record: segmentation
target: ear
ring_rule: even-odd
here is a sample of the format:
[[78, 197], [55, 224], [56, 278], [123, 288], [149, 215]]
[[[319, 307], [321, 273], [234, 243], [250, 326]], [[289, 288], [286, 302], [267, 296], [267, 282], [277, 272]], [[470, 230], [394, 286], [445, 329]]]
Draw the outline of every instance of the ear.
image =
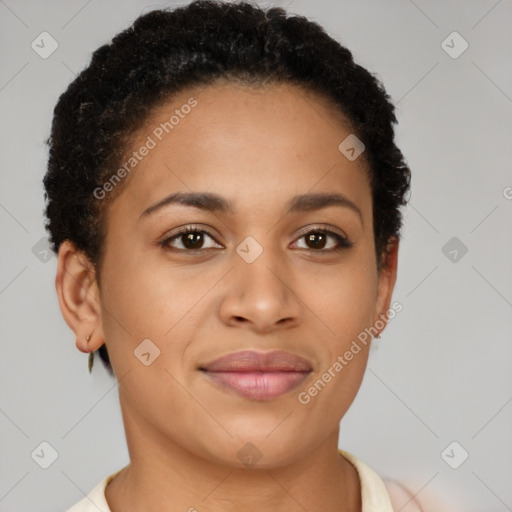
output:
[[384, 321], [387, 325], [387, 313], [390, 307], [392, 295], [396, 281], [397, 271], [399, 240], [395, 237], [390, 237], [386, 251], [382, 256], [382, 267], [379, 276], [376, 304], [376, 314], [373, 325], [379, 320]]
[[71, 241], [64, 241], [59, 248], [58, 257], [58, 265], [55, 284], [61, 311], [66, 322], [76, 335], [76, 347], [83, 352], [91, 352], [98, 349], [104, 342], [104, 337], [101, 320], [101, 309], [99, 293], [94, 266], [82, 251], [78, 251]]

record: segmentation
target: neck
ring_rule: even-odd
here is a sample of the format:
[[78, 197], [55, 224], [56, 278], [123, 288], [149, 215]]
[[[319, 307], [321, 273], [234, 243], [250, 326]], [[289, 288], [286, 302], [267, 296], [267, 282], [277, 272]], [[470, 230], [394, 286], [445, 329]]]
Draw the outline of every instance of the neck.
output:
[[356, 470], [338, 451], [339, 428], [322, 443], [302, 455], [287, 454], [288, 460], [283, 463], [266, 466], [260, 463], [250, 467], [238, 467], [220, 462], [210, 457], [208, 453], [196, 452], [172, 441], [151, 429], [147, 424], [142, 425], [123, 411], [126, 435], [131, 461], [107, 486], [105, 493], [111, 512], [163, 512], [185, 511], [232, 512], [246, 509], [255, 512], [266, 512], [276, 510], [319, 512], [327, 510], [351, 512], [361, 511], [360, 483]]

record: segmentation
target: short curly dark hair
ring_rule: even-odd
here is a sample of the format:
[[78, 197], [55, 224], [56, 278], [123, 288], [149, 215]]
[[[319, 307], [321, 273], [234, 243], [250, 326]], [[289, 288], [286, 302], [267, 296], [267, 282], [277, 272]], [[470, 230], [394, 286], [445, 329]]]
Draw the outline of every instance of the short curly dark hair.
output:
[[[154, 10], [136, 19], [132, 26], [116, 35], [110, 44], [103, 45], [94, 52], [89, 66], [79, 74], [60, 97], [55, 108], [49, 144], [48, 170], [44, 178], [47, 224], [52, 250], [57, 253], [63, 241], [68, 240], [85, 253], [95, 266], [99, 284], [105, 228], [104, 215], [107, 207], [122, 189], [122, 183], [101, 202], [93, 193], [112, 176], [112, 170], [118, 168], [135, 132], [140, 129], [154, 108], [177, 93], [195, 85], [211, 85], [217, 80], [225, 79], [250, 85], [280, 83], [289, 83], [304, 87], [327, 99], [349, 121], [351, 130], [365, 145], [364, 157], [369, 169], [373, 206], [374, 236], [378, 270], [391, 237], [399, 238], [402, 225], [400, 206], [407, 204], [405, 196], [410, 187], [410, 171], [401, 152], [395, 144], [393, 124], [397, 123], [392, 103], [379, 79], [354, 62], [351, 52], [328, 35], [321, 26], [302, 16], [292, 15], [277, 7], [265, 9], [247, 2], [227, 3], [210, 0], [199, 0], [172, 10]], [[105, 366], [113, 376], [107, 351], [105, 344], [98, 350]]]

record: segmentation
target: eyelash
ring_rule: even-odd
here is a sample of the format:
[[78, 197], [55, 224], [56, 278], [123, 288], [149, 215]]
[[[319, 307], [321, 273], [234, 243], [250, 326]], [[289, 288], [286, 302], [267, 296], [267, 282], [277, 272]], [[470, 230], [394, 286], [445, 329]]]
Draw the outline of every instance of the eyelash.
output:
[[[301, 234], [297, 240], [299, 240], [304, 237], [313, 233], [319, 233], [331, 236], [338, 242], [338, 246], [330, 249], [302, 249], [309, 251], [319, 253], [329, 253], [338, 252], [352, 247], [353, 243], [348, 239], [329, 229], [325, 228], [314, 228]], [[160, 247], [179, 252], [195, 253], [195, 252], [208, 250], [210, 249], [182, 249], [170, 248], [168, 244], [183, 235], [191, 233], [199, 233], [208, 235], [211, 238], [217, 243], [218, 243], [212, 235], [208, 231], [192, 226], [185, 226], [172, 236], [165, 239], [158, 243]]]

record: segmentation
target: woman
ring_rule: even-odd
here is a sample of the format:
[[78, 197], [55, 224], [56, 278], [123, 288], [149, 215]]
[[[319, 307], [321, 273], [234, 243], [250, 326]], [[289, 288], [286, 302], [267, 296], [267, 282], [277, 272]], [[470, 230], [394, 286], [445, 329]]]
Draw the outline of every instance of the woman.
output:
[[395, 111], [382, 85], [318, 25], [278, 8], [265, 10], [247, 3], [229, 4], [201, 0], [173, 11], [151, 11], [94, 53], [91, 62], [62, 95], [54, 111], [47, 176], [44, 180], [47, 197], [47, 226], [58, 261], [56, 287], [62, 314], [76, 336], [76, 348], [92, 356], [96, 351], [117, 382], [131, 464], [104, 479], [70, 511], [183, 510], [297, 510], [390, 511], [406, 491], [382, 479], [357, 457], [338, 448], [339, 424], [354, 399], [363, 378], [372, 337], [378, 336], [399, 306], [391, 302], [395, 282], [403, 205], [410, 185], [410, 171], [394, 141]]

